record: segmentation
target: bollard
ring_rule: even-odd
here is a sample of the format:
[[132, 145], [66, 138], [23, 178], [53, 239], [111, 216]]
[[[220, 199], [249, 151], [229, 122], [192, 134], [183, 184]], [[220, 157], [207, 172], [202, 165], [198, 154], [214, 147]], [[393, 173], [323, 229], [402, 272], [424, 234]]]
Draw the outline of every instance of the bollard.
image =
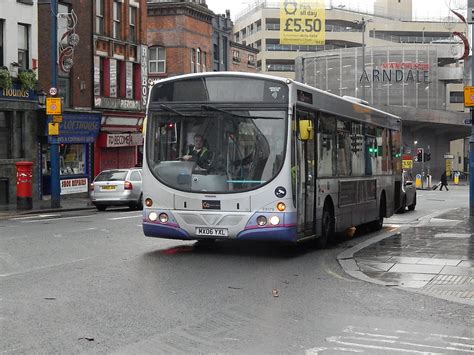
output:
[[33, 163], [31, 162], [17, 162], [16, 165], [17, 172], [16, 176], [17, 196], [17, 209], [25, 210], [32, 209], [32, 191], [33, 175], [32, 171]]
[[459, 177], [460, 175], [457, 171], [454, 175], [454, 184], [457, 185], [459, 184]]
[[416, 188], [422, 188], [422, 178], [420, 174], [417, 174], [416, 177], [416, 181], [415, 179], [416, 184]]

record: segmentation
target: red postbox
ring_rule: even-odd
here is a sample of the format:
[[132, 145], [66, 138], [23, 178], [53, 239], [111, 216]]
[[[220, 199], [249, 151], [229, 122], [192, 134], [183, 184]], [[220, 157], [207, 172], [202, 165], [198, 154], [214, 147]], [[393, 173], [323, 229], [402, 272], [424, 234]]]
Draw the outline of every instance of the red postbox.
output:
[[17, 162], [16, 165], [17, 175], [16, 173], [17, 199], [17, 209], [32, 209], [32, 195], [33, 173], [32, 174], [33, 162]]

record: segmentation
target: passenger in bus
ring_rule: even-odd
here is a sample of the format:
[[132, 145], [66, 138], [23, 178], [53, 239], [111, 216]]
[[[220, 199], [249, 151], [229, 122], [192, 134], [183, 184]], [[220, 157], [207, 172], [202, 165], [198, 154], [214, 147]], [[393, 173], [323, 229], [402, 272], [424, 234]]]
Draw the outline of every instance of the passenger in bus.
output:
[[196, 134], [194, 137], [194, 145], [189, 145], [187, 151], [186, 155], [183, 156], [183, 160], [188, 161], [194, 161], [202, 169], [208, 169], [210, 165], [212, 157], [212, 154], [204, 144], [204, 137], [200, 134]]

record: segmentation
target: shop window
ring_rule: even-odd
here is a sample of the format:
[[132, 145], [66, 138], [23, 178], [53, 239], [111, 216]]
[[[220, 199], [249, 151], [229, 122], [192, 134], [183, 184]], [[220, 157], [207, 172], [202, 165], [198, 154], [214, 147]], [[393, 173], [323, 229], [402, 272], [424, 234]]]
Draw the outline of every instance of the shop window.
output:
[[[86, 163], [85, 144], [60, 144], [60, 175], [84, 175], [86, 172]], [[43, 157], [43, 173], [48, 174], [50, 173], [50, 150]]]
[[0, 159], [11, 159], [11, 120], [7, 112], [0, 112]]
[[451, 92], [450, 93], [450, 103], [464, 103], [464, 93], [462, 92], [457, 92], [453, 91]]
[[166, 52], [164, 47], [151, 47], [149, 50], [149, 72], [152, 73], [165, 73], [166, 71]]
[[18, 24], [18, 59], [19, 69], [29, 69], [29, 26], [25, 24]]

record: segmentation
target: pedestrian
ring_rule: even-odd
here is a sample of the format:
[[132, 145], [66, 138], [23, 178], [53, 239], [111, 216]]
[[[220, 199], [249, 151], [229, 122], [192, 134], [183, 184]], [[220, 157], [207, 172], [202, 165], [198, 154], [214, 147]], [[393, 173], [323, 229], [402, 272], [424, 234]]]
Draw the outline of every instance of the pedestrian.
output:
[[441, 183], [440, 187], [440, 191], [442, 190], [443, 186], [445, 187], [447, 191], [449, 191], [448, 188], [446, 172], [442, 172], [444, 173], [441, 176], [440, 183]]

